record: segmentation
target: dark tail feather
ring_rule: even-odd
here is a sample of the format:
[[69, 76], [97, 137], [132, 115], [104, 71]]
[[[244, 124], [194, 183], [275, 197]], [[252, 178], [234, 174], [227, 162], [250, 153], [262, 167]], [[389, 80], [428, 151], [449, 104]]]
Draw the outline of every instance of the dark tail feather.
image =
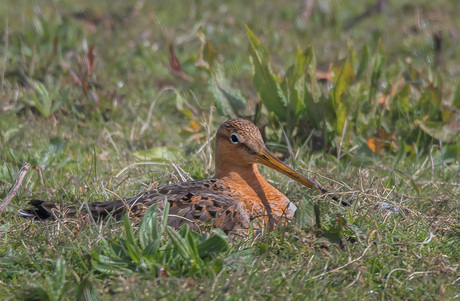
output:
[[89, 215], [96, 220], [100, 220], [105, 218], [111, 214], [118, 219], [126, 208], [126, 201], [119, 200], [104, 202], [95, 202], [90, 204], [74, 205], [66, 205], [47, 202], [40, 200], [32, 200], [28, 203], [35, 208], [29, 209], [19, 209], [18, 212], [20, 216], [34, 220], [55, 219], [55, 217], [62, 218], [70, 218], [80, 215]]
[[[48, 209], [49, 206], [44, 206], [45, 202], [41, 200], [32, 200], [28, 203], [37, 209], [19, 209], [18, 212], [20, 216], [37, 220], [47, 219], [51, 217], [51, 208]], [[50, 204], [52, 203], [47, 203]]]

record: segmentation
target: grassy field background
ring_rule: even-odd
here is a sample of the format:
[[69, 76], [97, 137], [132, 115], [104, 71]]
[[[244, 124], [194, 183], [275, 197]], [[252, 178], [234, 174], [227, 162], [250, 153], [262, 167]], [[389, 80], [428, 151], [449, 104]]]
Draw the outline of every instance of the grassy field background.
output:
[[[32, 165], [18, 195], [0, 217], [0, 298], [5, 300], [128, 299], [287, 299], [448, 300], [460, 299], [460, 84], [460, 22], [457, 17], [460, 6], [455, 0], [419, 1], [230, 1], [43, 1], [7, 0], [0, 7], [0, 199], [7, 195], [24, 161]], [[338, 194], [353, 198], [353, 207], [344, 208], [272, 171], [262, 167], [263, 174], [301, 208], [296, 220], [256, 238], [238, 239], [217, 232], [210, 236], [190, 233], [184, 229], [174, 234], [161, 225], [131, 226], [129, 222], [115, 221], [99, 224], [77, 219], [42, 223], [21, 219], [16, 212], [32, 198], [77, 204], [130, 196], [150, 187], [213, 176], [213, 135], [220, 123], [233, 116], [243, 116], [261, 125], [268, 147], [290, 166]], [[181, 66], [171, 64], [171, 47]]]

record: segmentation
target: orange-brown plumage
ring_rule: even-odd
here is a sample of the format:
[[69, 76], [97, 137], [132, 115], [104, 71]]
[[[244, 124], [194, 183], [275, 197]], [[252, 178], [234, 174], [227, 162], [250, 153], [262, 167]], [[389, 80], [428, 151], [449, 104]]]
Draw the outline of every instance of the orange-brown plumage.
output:
[[19, 210], [22, 216], [39, 219], [91, 214], [93, 218], [98, 220], [110, 215], [120, 217], [122, 213], [129, 212], [135, 218], [141, 218], [149, 206], [156, 203], [161, 209], [167, 201], [170, 205], [168, 224], [179, 229], [185, 222], [195, 229], [200, 229], [207, 225], [211, 225], [222, 229], [227, 232], [248, 229], [252, 220], [255, 228], [272, 227], [279, 221], [281, 217], [292, 218], [296, 209], [295, 205], [290, 202], [287, 197], [266, 181], [258, 171], [257, 164], [263, 164], [277, 170], [310, 188], [316, 188], [323, 192], [327, 192], [324, 188], [302, 176], [283, 164], [266, 149], [260, 133], [256, 126], [248, 121], [241, 119], [232, 119], [223, 123], [217, 131], [215, 152], [216, 160], [215, 178], [174, 184], [162, 187], [155, 190], [142, 193], [134, 197], [111, 201], [87, 204], [79, 206], [73, 205], [63, 205], [35, 200], [30, 202], [36, 209]]

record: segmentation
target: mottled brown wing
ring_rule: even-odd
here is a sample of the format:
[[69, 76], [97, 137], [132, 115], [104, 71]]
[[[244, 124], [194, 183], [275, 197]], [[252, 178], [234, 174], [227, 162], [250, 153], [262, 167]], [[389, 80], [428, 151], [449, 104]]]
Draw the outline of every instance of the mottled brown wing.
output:
[[79, 205], [63, 205], [35, 200], [29, 203], [37, 209], [22, 209], [18, 212], [23, 216], [36, 219], [42, 219], [58, 217], [71, 217], [90, 214], [97, 221], [110, 215], [119, 218], [123, 212], [129, 211], [132, 217], [140, 220], [149, 207], [154, 204], [158, 204], [161, 210], [167, 201], [170, 205], [168, 225], [178, 229], [187, 222], [194, 230], [202, 229], [208, 225], [220, 228], [226, 232], [241, 228], [248, 229], [250, 218], [245, 211], [240, 202], [236, 201], [233, 195], [229, 193], [227, 188], [219, 179], [207, 179], [205, 180], [180, 183], [162, 187], [155, 191], [144, 192], [134, 197], [117, 200]]
[[157, 203], [162, 210], [166, 201], [170, 204], [168, 224], [175, 228], [179, 228], [186, 223], [196, 230], [201, 229], [207, 225], [211, 225], [222, 229], [227, 232], [242, 228], [248, 228], [250, 219], [240, 202], [236, 201], [234, 195], [230, 193], [228, 187], [221, 181], [217, 179], [208, 179], [204, 180], [180, 183], [161, 187], [156, 191], [143, 193], [128, 200], [130, 210], [136, 217], [141, 217], [152, 204]]

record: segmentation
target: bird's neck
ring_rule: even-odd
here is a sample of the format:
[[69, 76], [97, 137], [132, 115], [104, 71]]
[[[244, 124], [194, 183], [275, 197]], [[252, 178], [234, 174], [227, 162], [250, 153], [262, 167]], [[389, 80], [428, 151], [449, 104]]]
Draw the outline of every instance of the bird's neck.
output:
[[257, 164], [251, 164], [240, 166], [236, 166], [234, 165], [230, 167], [224, 166], [220, 166], [216, 164], [216, 172], [215, 177], [221, 179], [225, 178], [229, 180], [237, 181], [238, 182], [242, 180], [252, 187], [258, 184], [258, 185], [267, 183], [258, 170]]
[[[272, 221], [272, 216], [274, 216], [276, 221], [280, 216], [285, 215], [289, 217], [289, 218], [293, 216], [296, 207], [290, 203], [286, 196], [266, 181], [259, 172], [256, 164], [244, 166], [234, 166], [230, 169], [220, 168], [220, 169], [216, 167], [216, 173], [215, 177], [225, 182], [225, 184], [245, 195], [252, 202], [248, 202], [247, 206], [253, 206], [252, 203], [254, 201], [258, 204], [259, 208], [264, 208], [264, 212], [269, 218], [271, 225]], [[255, 212], [259, 211], [253, 207], [250, 209]]]
[[244, 166], [233, 166], [227, 169], [223, 168], [216, 168], [216, 173], [215, 177], [222, 180], [229, 185], [236, 187], [241, 191], [251, 197], [258, 197], [265, 207], [267, 207], [269, 203], [274, 203], [282, 201], [283, 204], [286, 198], [283, 194], [270, 184], [266, 180], [259, 172], [257, 164], [252, 164]]

